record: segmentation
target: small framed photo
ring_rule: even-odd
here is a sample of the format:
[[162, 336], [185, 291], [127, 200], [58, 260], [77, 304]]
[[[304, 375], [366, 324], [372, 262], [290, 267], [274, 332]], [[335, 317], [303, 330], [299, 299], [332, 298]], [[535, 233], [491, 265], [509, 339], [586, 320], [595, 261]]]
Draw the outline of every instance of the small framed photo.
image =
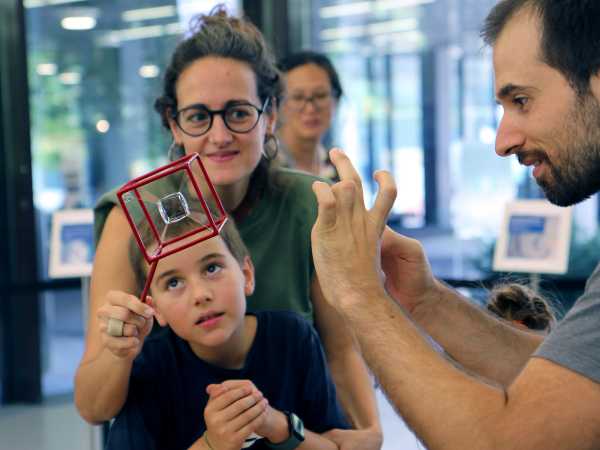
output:
[[546, 200], [519, 200], [507, 204], [502, 225], [494, 252], [493, 270], [511, 272], [544, 273], [562, 274], [567, 272], [571, 233], [572, 209], [555, 206]]
[[53, 213], [49, 257], [49, 277], [54, 278], [84, 277], [90, 275], [92, 269], [94, 250], [93, 227], [93, 211], [89, 209], [71, 209], [69, 210], [61, 210]]

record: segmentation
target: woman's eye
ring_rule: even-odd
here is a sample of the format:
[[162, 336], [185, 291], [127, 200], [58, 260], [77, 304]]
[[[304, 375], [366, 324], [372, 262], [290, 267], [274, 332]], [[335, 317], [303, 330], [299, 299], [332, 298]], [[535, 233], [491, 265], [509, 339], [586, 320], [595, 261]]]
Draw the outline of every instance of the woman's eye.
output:
[[187, 121], [192, 122], [204, 122], [208, 120], [209, 120], [209, 114], [205, 111], [203, 111], [199, 110], [201, 111], [190, 112], [190, 113], [186, 119]]
[[227, 113], [228, 118], [234, 120], [243, 120], [247, 118], [250, 114], [250, 112], [245, 108], [234, 108], [230, 110]]
[[296, 94], [298, 95], [294, 95], [290, 96], [290, 100], [293, 102], [300, 103], [304, 102], [306, 99], [306, 97], [302, 95]]

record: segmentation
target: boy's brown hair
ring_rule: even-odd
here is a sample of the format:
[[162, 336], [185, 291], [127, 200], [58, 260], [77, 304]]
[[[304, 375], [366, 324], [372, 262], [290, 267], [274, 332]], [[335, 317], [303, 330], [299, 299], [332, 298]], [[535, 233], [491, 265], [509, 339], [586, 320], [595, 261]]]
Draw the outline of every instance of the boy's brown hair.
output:
[[[241, 265], [243, 264], [245, 257], [249, 256], [249, 252], [242, 239], [232, 218], [228, 217], [221, 229], [219, 235], [236, 261]], [[129, 257], [131, 265], [134, 272], [137, 289], [141, 293], [146, 282], [147, 274], [147, 264], [135, 238], [132, 236], [129, 241]], [[188, 231], [191, 226], [190, 222], [185, 222], [170, 224], [172, 235]], [[143, 242], [151, 241], [153, 237], [149, 227], [141, 231]], [[180, 229], [172, 230], [179, 227]]]

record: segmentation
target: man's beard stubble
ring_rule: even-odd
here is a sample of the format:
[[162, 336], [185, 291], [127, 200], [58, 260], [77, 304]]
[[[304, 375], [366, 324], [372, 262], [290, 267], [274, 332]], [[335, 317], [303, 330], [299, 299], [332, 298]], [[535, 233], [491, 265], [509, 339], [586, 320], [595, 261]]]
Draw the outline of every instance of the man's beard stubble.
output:
[[556, 149], [558, 157], [555, 163], [550, 162], [545, 152], [541, 152], [545, 162], [548, 166], [552, 175], [550, 181], [541, 179], [537, 181], [550, 202], [559, 206], [569, 206], [581, 202], [600, 190], [600, 105], [593, 94], [589, 93], [578, 97], [570, 113], [565, 119], [565, 124], [561, 131], [560, 141], [562, 145]]

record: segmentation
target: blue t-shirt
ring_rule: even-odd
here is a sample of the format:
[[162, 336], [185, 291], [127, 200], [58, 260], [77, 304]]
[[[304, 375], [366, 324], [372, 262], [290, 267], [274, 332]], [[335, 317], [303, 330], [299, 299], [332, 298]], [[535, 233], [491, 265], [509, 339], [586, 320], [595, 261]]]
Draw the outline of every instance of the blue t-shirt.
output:
[[[337, 401], [334, 385], [329, 374], [320, 341], [312, 326], [294, 312], [258, 312], [256, 335], [243, 367], [238, 370], [221, 368], [204, 362], [193, 353], [188, 343], [167, 329], [147, 339], [141, 352], [134, 362], [127, 401], [111, 428], [106, 449], [112, 450], [146, 450], [187, 449], [205, 432], [205, 425], [203, 413], [208, 400], [206, 385], [232, 379], [250, 379], [269, 401], [271, 406], [281, 411], [291, 411], [302, 419], [307, 429], [319, 433], [335, 428], [349, 428]], [[266, 448], [262, 439], [251, 447], [257, 449]]]

